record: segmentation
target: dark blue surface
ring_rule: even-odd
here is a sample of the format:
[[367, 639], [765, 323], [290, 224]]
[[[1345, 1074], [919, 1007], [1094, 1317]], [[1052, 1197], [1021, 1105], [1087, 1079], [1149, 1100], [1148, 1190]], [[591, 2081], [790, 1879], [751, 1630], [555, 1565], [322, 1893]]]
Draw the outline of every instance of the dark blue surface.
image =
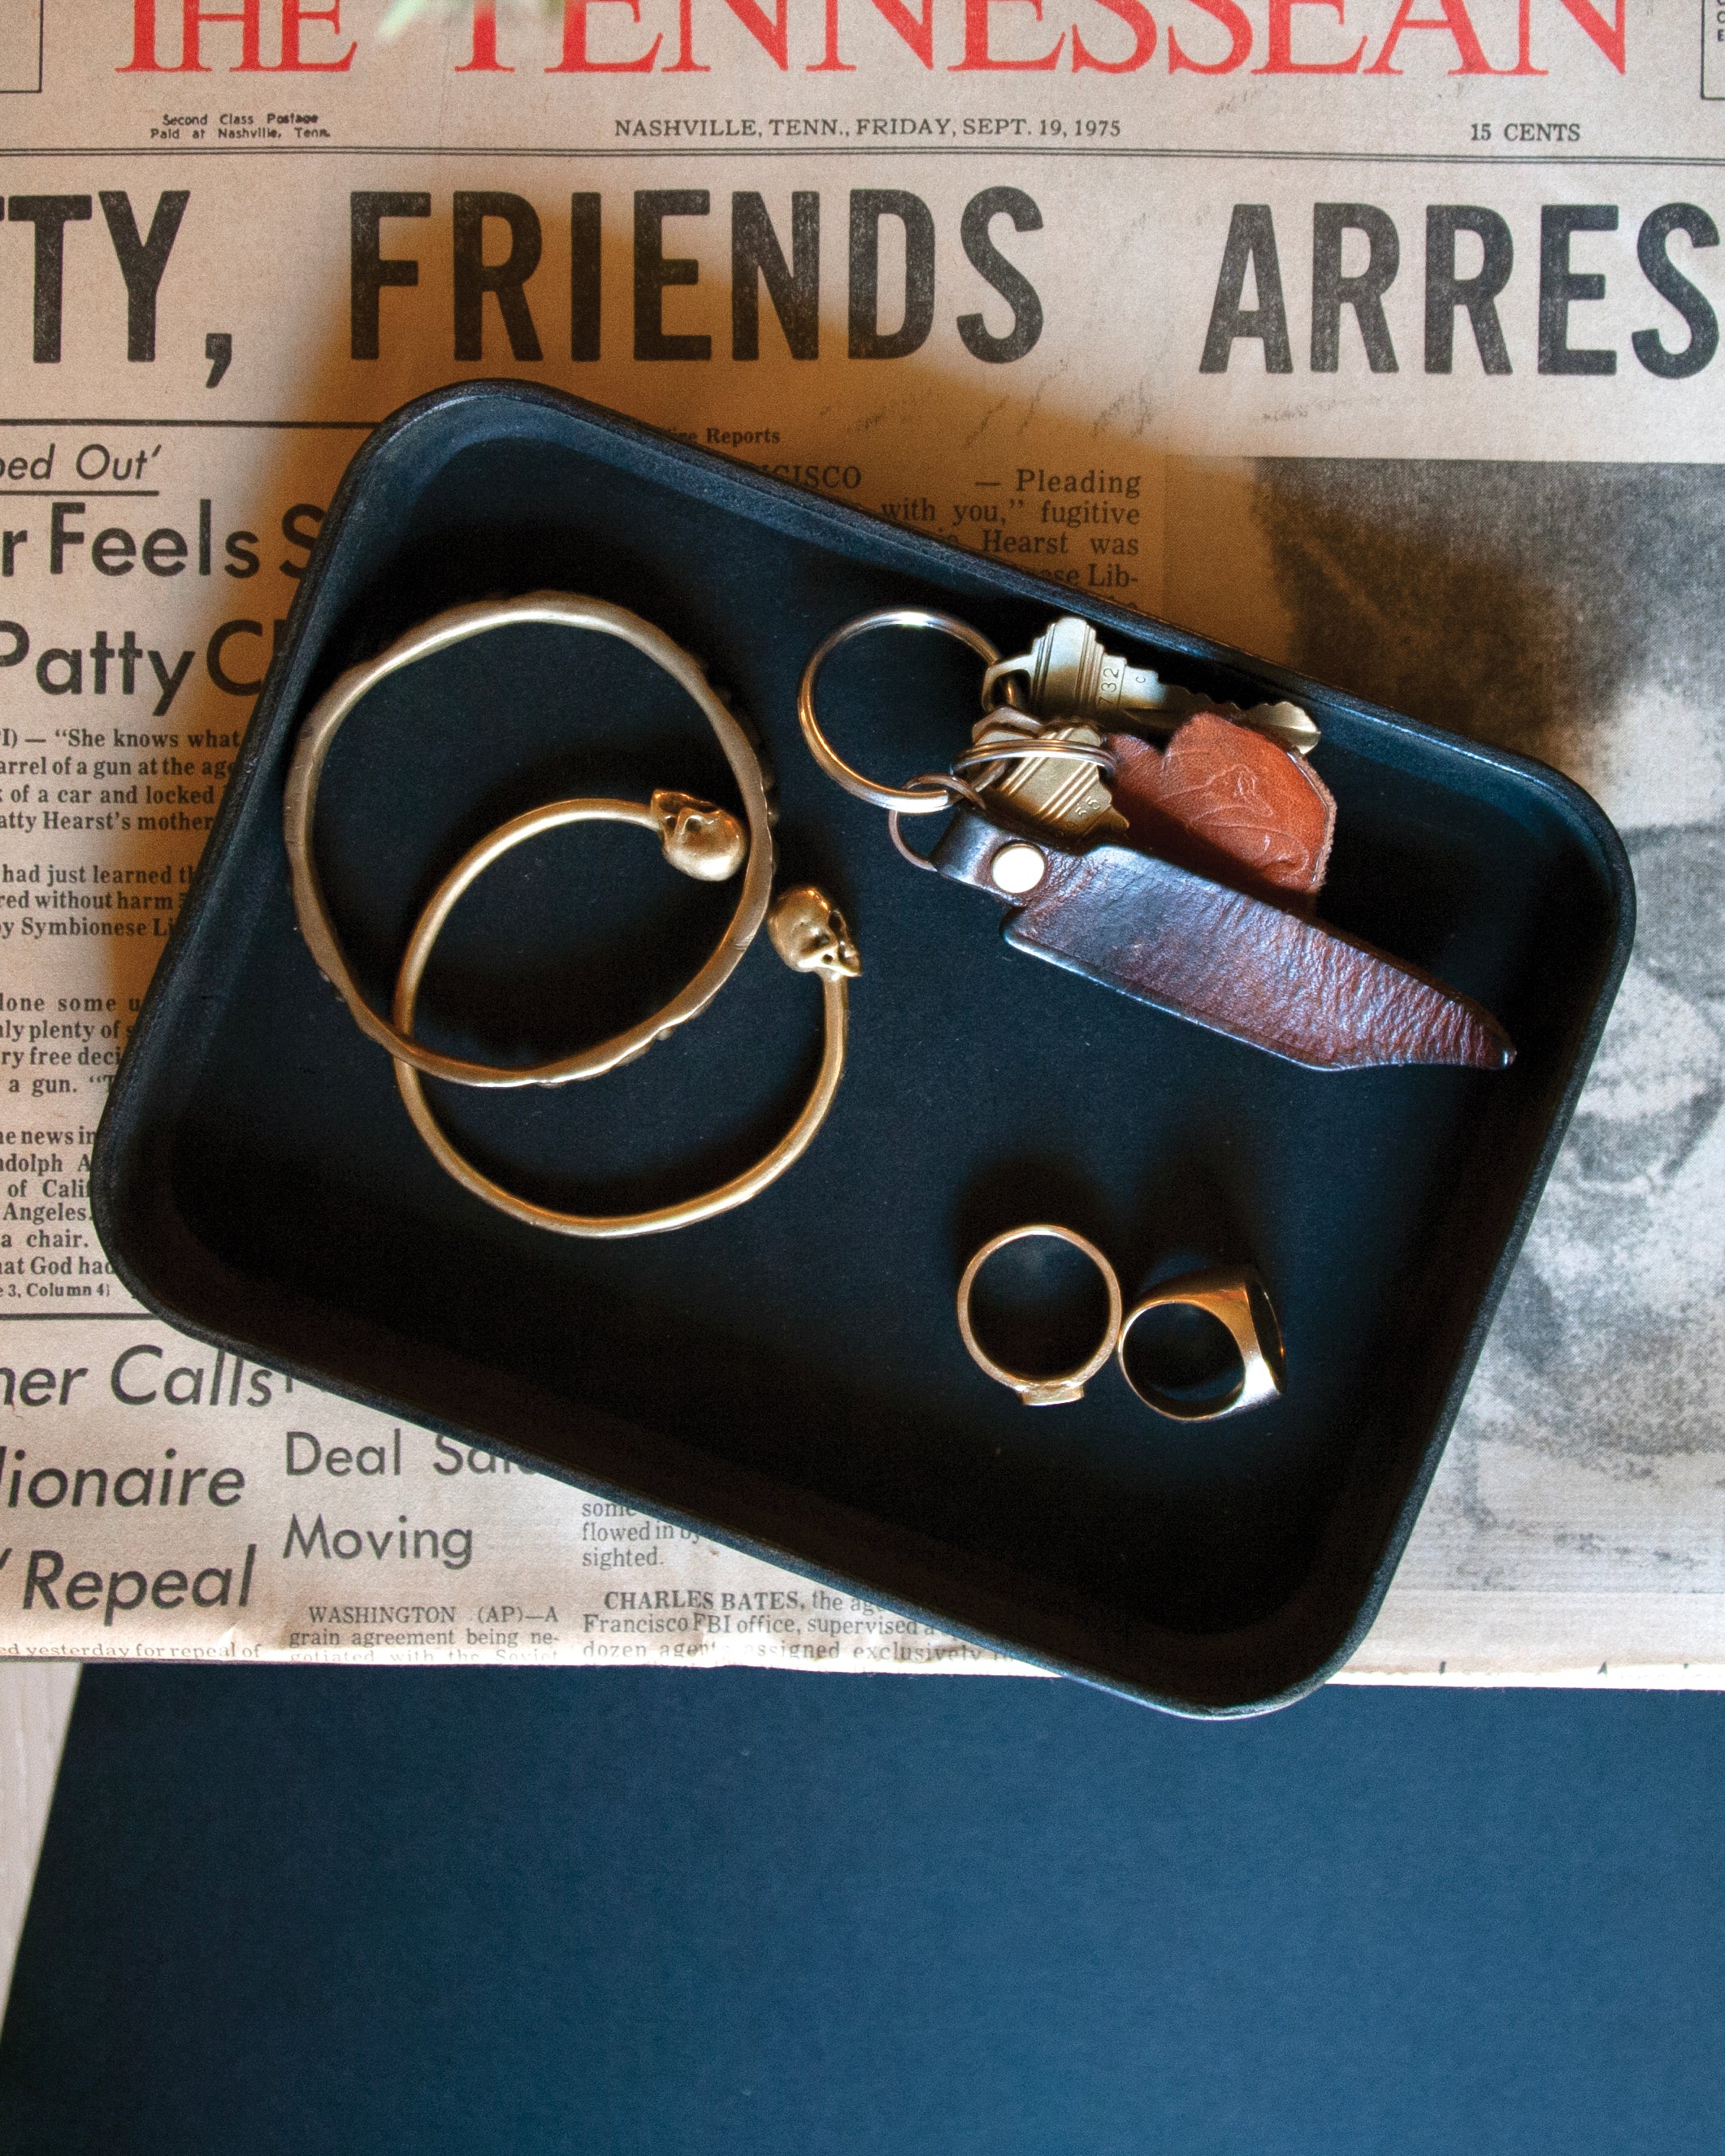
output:
[[1329, 1691], [1270, 1720], [1209, 1727], [1180, 1722], [1070, 1685], [1029, 1681], [647, 1672], [93, 1671], [85, 1675], [0, 2050], [0, 2146], [12, 2156], [489, 2152], [565, 2156], [1294, 2156], [1718, 2151], [1725, 2000], [1725, 1701], [1677, 1696]]

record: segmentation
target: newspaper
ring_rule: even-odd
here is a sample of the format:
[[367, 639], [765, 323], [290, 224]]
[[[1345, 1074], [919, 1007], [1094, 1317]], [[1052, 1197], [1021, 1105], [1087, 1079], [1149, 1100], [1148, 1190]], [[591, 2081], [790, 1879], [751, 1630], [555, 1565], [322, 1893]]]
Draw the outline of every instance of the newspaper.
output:
[[89, 1225], [88, 1150], [111, 1073], [192, 872], [325, 507], [367, 430], [406, 398], [448, 381], [501, 373], [566, 387], [842, 500], [1331, 677], [1404, 709], [1551, 759], [1589, 787], [1626, 831], [1643, 896], [1641, 942], [1600, 1062], [1398, 1582], [1355, 1675], [1714, 1682], [1725, 1668], [1725, 1436], [1715, 1403], [1725, 1353], [1725, 987], [1711, 921], [1725, 882], [1725, 736], [1718, 711], [1720, 629], [1704, 583], [1725, 522], [1725, 413], [1715, 389], [1725, 175], [1725, 9], [1694, 0], [572, 0], [562, 8], [459, 7], [384, 38], [381, 0], [0, 0], [0, 1650], [23, 1655], [760, 1662], [839, 1668], [1013, 1667], [896, 1616], [179, 1339], [127, 1301]]

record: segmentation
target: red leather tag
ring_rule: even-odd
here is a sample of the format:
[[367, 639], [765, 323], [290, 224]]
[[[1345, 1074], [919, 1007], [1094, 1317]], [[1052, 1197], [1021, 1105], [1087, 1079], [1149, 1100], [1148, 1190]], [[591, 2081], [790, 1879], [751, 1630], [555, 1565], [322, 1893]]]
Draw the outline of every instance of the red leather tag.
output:
[[1111, 734], [1106, 745], [1117, 759], [1112, 805], [1127, 819], [1131, 844], [1233, 887], [1282, 902], [1312, 899], [1322, 886], [1334, 834], [1337, 805], [1326, 786], [1304, 760], [1252, 729], [1204, 711], [1183, 722], [1161, 752], [1137, 736]]

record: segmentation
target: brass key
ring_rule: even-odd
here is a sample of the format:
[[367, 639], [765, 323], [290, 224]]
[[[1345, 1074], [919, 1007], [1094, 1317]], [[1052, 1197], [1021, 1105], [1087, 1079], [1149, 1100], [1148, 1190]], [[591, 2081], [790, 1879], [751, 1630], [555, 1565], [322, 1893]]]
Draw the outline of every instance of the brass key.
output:
[[1028, 711], [1045, 721], [1061, 719], [1109, 720], [1158, 711], [1167, 700], [1167, 691], [1154, 670], [1131, 666], [1122, 656], [1106, 652], [1092, 625], [1076, 617], [1061, 617], [1039, 636], [1028, 653], [1001, 660], [987, 670], [983, 687], [985, 706], [993, 702], [998, 684], [1020, 682]]
[[[1193, 700], [1182, 690], [1170, 690], [1154, 670], [1131, 666], [1122, 656], [1106, 651], [1093, 626], [1076, 617], [1062, 617], [1040, 634], [1028, 652], [988, 666], [983, 683], [984, 706], [992, 706], [996, 695], [1023, 697], [1023, 709], [1040, 721], [1096, 721], [1106, 732], [1122, 720], [1170, 732], [1193, 707]], [[1268, 737], [1296, 754], [1307, 755], [1320, 740], [1319, 731], [1301, 707], [1287, 701], [1245, 709], [1206, 701], [1205, 706]]]
[[1050, 726], [1002, 706], [975, 724], [971, 749], [954, 761], [954, 773], [969, 778], [981, 793], [1007, 805], [1009, 813], [1057, 837], [1076, 839], [1092, 833], [1105, 835], [1125, 832], [1127, 822], [1111, 805], [1112, 764], [1100, 730], [1086, 723]]

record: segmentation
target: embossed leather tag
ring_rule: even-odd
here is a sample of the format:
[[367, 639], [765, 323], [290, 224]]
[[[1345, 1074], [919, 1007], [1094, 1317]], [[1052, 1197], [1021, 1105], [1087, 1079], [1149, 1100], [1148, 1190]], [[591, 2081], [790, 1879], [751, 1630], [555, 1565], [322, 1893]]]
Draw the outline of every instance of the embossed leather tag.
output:
[[1311, 900], [1322, 886], [1335, 831], [1336, 804], [1327, 787], [1303, 759], [1260, 733], [1206, 711], [1185, 721], [1162, 751], [1134, 735], [1111, 734], [1106, 745], [1117, 759], [1112, 804], [1127, 820], [1131, 844], [1212, 879], [1278, 901]]

